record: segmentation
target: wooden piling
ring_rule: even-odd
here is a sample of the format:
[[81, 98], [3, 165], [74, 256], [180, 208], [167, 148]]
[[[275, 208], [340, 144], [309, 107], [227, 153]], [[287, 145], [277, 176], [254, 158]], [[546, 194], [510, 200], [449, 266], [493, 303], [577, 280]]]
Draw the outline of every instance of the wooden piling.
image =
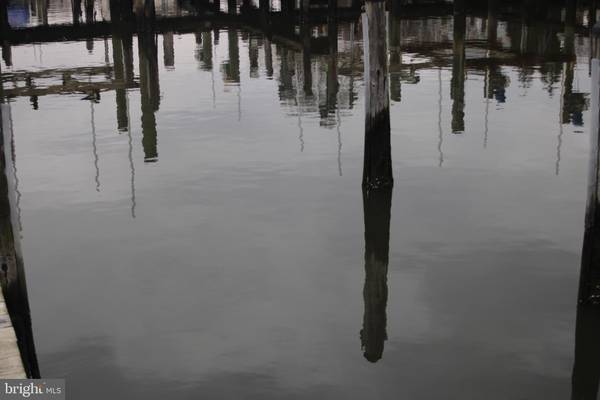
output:
[[381, 1], [370, 1], [365, 2], [365, 8], [362, 16], [364, 52], [365, 109], [365, 133], [363, 179], [363, 187], [372, 188], [393, 187], [393, 180], [391, 156], [389, 100], [388, 63], [385, 4]]
[[488, 0], [487, 26], [487, 40], [490, 45], [494, 45], [497, 40], [497, 35], [498, 23], [497, 16], [498, 0]]
[[237, 1], [235, 0], [228, 0], [228, 14], [234, 15], [237, 14]]

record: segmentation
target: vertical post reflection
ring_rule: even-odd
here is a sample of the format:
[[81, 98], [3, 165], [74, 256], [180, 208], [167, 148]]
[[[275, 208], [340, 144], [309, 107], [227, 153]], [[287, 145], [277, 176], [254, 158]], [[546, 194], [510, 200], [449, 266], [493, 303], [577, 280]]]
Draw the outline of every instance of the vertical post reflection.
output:
[[160, 100], [159, 75], [158, 70], [157, 45], [157, 36], [152, 30], [142, 30], [138, 36], [138, 43], [140, 70], [140, 85], [142, 118], [141, 116], [143, 138], [142, 140], [145, 157], [145, 162], [155, 162], [158, 160], [157, 139], [157, 133], [155, 112], [159, 110]]
[[386, 327], [387, 323], [386, 310], [388, 293], [387, 276], [389, 256], [390, 222], [392, 198], [392, 187], [371, 190], [363, 187], [363, 200], [365, 235], [365, 280], [363, 292], [364, 306], [363, 328], [360, 333], [362, 347], [364, 352], [364, 357], [369, 361], [374, 363], [383, 357], [384, 343], [387, 339]]
[[229, 56], [227, 61], [223, 65], [224, 81], [231, 83], [240, 83], [240, 62], [239, 49], [238, 34], [237, 30], [233, 29], [229, 29], [227, 35], [228, 33], [228, 48]]
[[173, 32], [164, 32], [163, 35], [163, 57], [164, 65], [166, 69], [174, 69], [175, 65], [175, 57], [173, 37]]
[[[119, 32], [115, 31], [112, 36], [113, 58], [113, 62], [116, 80], [125, 83], [129, 84], [133, 82], [133, 63], [132, 40], [131, 34], [124, 32]], [[117, 119], [117, 127], [120, 132], [127, 131], [129, 124], [129, 114], [127, 102], [127, 97], [126, 89], [116, 89]]]
[[466, 17], [464, 0], [455, 0], [454, 4], [453, 53], [452, 78], [451, 83], [452, 114], [451, 128], [453, 133], [463, 133], [465, 129], [464, 119], [465, 115], [464, 111], [465, 105], [465, 47]]

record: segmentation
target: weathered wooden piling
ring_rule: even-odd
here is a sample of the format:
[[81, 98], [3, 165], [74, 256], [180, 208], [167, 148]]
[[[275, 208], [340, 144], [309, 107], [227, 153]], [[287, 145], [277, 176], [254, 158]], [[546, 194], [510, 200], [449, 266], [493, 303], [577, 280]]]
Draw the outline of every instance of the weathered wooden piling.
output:
[[138, 37], [138, 41], [140, 80], [141, 105], [142, 115], [141, 119], [142, 125], [144, 157], [145, 162], [154, 162], [158, 160], [157, 132], [155, 112], [159, 110], [160, 100], [159, 75], [158, 68], [157, 41], [157, 35], [151, 31], [144, 31], [139, 33]]
[[487, 40], [490, 45], [496, 44], [497, 39], [498, 19], [497, 20], [498, 4], [498, 0], [488, 0], [487, 25]]
[[8, 1], [0, 1], [0, 45], [2, 49], [2, 57], [8, 67], [12, 65], [12, 51], [11, 46], [7, 38], [11, 30], [8, 17]]
[[[1, 104], [0, 109], [0, 206], [0, 284], [2, 291], [0, 298], [0, 378], [39, 378], [40, 374], [36, 355], [23, 261], [18, 232], [15, 232], [14, 191], [14, 185], [8, 175], [9, 166], [12, 162], [11, 153], [9, 149], [12, 127], [8, 117], [10, 104]], [[20, 365], [16, 355], [20, 354]]]
[[77, 26], [80, 22], [82, 10], [81, 8], [81, 4], [82, 0], [71, 0], [72, 18], [72, 23]]
[[[85, 22], [88, 24], [92, 24], [95, 20], [95, 12], [94, 7], [95, 3], [94, 0], [84, 0], [84, 6]], [[86, 48], [89, 53], [93, 53], [94, 41], [93, 37], [86, 40]]]
[[237, 14], [237, 0], [227, 0], [228, 8], [228, 14], [234, 15]]
[[392, 187], [373, 189], [363, 187], [363, 200], [365, 235], [365, 280], [363, 292], [364, 306], [363, 326], [360, 333], [361, 343], [365, 359], [374, 363], [383, 357], [384, 344], [387, 339], [386, 327], [387, 323], [386, 310], [388, 294], [387, 277], [389, 258], [390, 225], [392, 196]]
[[465, 62], [465, 41], [466, 25], [465, 0], [457, 0], [454, 2], [453, 53], [453, 59], [451, 84], [452, 114], [451, 128], [452, 132], [457, 134], [465, 132], [465, 124], [464, 120], [465, 116], [464, 110], [465, 106], [465, 81], [466, 77]]
[[3, 1], [1, 2], [0, 3], [0, 33], [2, 37], [4, 37], [10, 32], [11, 28], [9, 23], [8, 14], [8, 3], [7, 1]]
[[2, 57], [8, 67], [12, 65], [12, 51], [11, 46], [7, 38], [11, 29], [9, 22], [8, 15], [8, 1], [0, 1], [0, 44], [2, 48]]
[[300, 0], [301, 6], [301, 8], [302, 18], [306, 19], [309, 18], [310, 8], [310, 1], [312, 0]]
[[84, 0], [84, 7], [85, 17], [86, 23], [93, 23], [95, 20], [95, 12], [94, 8], [95, 2], [94, 0]]
[[281, 12], [285, 15], [289, 15], [294, 12], [295, 8], [295, 0], [281, 0]]
[[391, 156], [389, 99], [388, 64], [385, 3], [381, 1], [374, 1], [368, 0], [365, 4], [362, 20], [364, 51], [365, 110], [365, 128], [363, 186], [371, 189], [393, 186], [393, 180]]
[[153, 30], [156, 17], [155, 3], [154, 0], [133, 0], [133, 11], [135, 15], [138, 27], [138, 31], [145, 30]]

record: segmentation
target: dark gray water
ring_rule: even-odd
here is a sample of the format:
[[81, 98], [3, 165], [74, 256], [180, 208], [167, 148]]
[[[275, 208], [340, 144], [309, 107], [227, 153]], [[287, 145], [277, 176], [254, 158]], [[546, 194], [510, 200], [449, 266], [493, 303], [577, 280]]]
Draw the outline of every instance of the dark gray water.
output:
[[[43, 378], [65, 378], [72, 399], [437, 399], [569, 399], [574, 356], [577, 291], [584, 226], [589, 139], [589, 40], [583, 27], [573, 36], [553, 23], [524, 27], [517, 17], [499, 18], [496, 41], [487, 41], [488, 18], [467, 14], [463, 129], [461, 123], [460, 90], [453, 81], [453, 15], [389, 20], [393, 194], [370, 209], [363, 202], [364, 89], [361, 19], [340, 20], [336, 32], [337, 52], [328, 52], [327, 23], [312, 27], [313, 52], [243, 27], [198, 28], [198, 33], [160, 33], [145, 41], [132, 37], [134, 84], [130, 89], [66, 93], [67, 75], [89, 88], [115, 78], [115, 50], [121, 38], [14, 45], [1, 65], [15, 166], [8, 171], [16, 186], [16, 205], [39, 368]], [[387, 277], [365, 285], [365, 241], [385, 252], [385, 237], [365, 235], [365, 223], [384, 224], [391, 200]], [[40, 25], [26, 2], [10, 1], [12, 25]], [[70, 2], [49, 1], [48, 23], [71, 22]], [[175, 2], [157, 1], [157, 12], [178, 16]], [[364, 358], [370, 345], [380, 349], [375, 364]], [[97, 1], [95, 20], [103, 20], [103, 4]], [[582, 8], [577, 22], [584, 27], [588, 16]], [[387, 283], [387, 301], [378, 298]], [[119, 100], [126, 111], [117, 119]]]

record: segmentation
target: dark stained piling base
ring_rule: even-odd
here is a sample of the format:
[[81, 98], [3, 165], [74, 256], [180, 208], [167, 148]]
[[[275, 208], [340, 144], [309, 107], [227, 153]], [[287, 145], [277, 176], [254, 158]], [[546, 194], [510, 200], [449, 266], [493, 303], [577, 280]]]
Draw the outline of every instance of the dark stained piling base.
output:
[[364, 161], [363, 172], [363, 187], [370, 189], [384, 188], [393, 186], [393, 178], [391, 154], [391, 134], [389, 108], [386, 108], [373, 117], [367, 117], [365, 129]]

